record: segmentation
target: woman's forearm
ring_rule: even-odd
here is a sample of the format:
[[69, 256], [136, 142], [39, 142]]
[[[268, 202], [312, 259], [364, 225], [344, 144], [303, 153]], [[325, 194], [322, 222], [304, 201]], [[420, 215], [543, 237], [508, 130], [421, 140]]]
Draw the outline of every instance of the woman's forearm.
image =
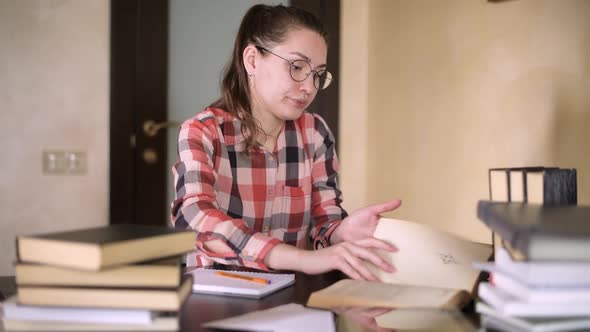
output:
[[264, 262], [266, 266], [272, 269], [279, 270], [284, 270], [303, 271], [300, 264], [301, 256], [304, 252], [304, 250], [298, 248], [284, 243], [280, 243], [270, 250], [265, 257]]

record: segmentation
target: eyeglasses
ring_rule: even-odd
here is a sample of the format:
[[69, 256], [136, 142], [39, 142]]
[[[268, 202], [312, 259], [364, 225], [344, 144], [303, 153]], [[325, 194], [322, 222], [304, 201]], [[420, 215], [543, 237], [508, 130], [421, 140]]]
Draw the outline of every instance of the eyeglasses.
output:
[[263, 52], [267, 52], [276, 56], [284, 60], [289, 63], [290, 67], [290, 75], [293, 80], [297, 82], [301, 82], [305, 80], [313, 73], [313, 83], [316, 89], [321, 90], [325, 89], [329, 86], [332, 81], [332, 76], [330, 72], [325, 70], [313, 70], [311, 65], [308, 61], [300, 59], [291, 61], [277, 54], [276, 54], [265, 48], [260, 46], [255, 46], [258, 50]]

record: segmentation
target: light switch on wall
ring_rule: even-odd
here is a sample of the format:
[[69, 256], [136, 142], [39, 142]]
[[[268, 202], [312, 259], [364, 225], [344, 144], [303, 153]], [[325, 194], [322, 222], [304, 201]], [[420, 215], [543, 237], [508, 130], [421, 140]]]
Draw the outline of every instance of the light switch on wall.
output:
[[79, 175], [87, 173], [87, 157], [85, 151], [43, 151], [42, 154], [43, 174], [54, 175]]

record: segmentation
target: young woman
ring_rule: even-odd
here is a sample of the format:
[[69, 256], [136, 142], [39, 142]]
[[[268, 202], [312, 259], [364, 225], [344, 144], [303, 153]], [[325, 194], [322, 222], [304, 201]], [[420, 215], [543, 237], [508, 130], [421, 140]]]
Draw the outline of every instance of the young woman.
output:
[[226, 69], [222, 85], [222, 96], [208, 108], [183, 123], [178, 140], [179, 160], [173, 168], [177, 196], [172, 205], [172, 222], [176, 228], [191, 228], [197, 232], [196, 252], [187, 259], [187, 266], [207, 266], [214, 262], [263, 269], [295, 270], [314, 275], [336, 269], [355, 279], [376, 280], [363, 261], [368, 261], [388, 272], [394, 272], [394, 267], [380, 258], [375, 249], [395, 251], [395, 247], [372, 236], [381, 213], [397, 208], [402, 202], [396, 200], [358, 210], [349, 216], [341, 206], [341, 194], [336, 182], [339, 167], [332, 134], [322, 117], [305, 111], [319, 91], [328, 87], [333, 79], [327, 68], [327, 35], [320, 22], [310, 13], [293, 7], [256, 5], [245, 14], [235, 41], [232, 58]]

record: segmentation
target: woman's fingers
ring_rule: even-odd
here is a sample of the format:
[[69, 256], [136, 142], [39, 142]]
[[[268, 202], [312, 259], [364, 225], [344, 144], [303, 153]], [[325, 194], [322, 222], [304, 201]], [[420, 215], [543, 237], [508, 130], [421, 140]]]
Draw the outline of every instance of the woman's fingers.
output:
[[391, 273], [395, 272], [395, 268], [391, 264], [385, 260], [373, 250], [370, 249], [370, 247], [366, 247], [360, 246], [354, 243], [348, 243], [349, 249], [355, 256], [363, 259], [358, 263], [364, 270], [370, 271], [362, 261], [368, 261], [387, 272]]
[[343, 243], [339, 248], [339, 256], [345, 260], [344, 262], [340, 259], [340, 269], [352, 278], [373, 281], [378, 281], [378, 279], [371, 270], [370, 270], [365, 262], [368, 261], [388, 272], [395, 272], [394, 268], [388, 263], [384, 261], [381, 257], [374, 252], [366, 248], [356, 245], [353, 243]]
[[352, 279], [357, 280], [365, 280], [359, 272], [349, 264], [349, 261], [344, 257], [339, 257], [336, 268], [341, 271], [345, 274]]
[[391, 252], [396, 252], [398, 249], [393, 245], [373, 237], [368, 238], [354, 242], [358, 246], [366, 248], [369, 254], [363, 257], [364, 258], [385, 271], [391, 273], [395, 272], [395, 267], [389, 262], [385, 260], [379, 255], [374, 251], [368, 249], [382, 249]]
[[368, 237], [363, 239], [355, 241], [354, 243], [361, 246], [369, 248], [373, 248], [382, 249], [390, 252], [394, 252], [398, 251], [398, 248], [394, 245], [374, 237]]
[[363, 263], [363, 261], [353, 254], [350, 254], [345, 256], [349, 265], [353, 267], [358, 274], [360, 275], [362, 280], [374, 281], [378, 281], [378, 278], [367, 268], [366, 264]]
[[375, 249], [391, 251], [398, 250], [394, 246], [376, 238], [367, 238], [353, 242], [343, 242], [337, 245], [310, 253], [311, 257], [315, 257], [310, 263], [306, 265], [309, 273], [320, 273], [327, 269], [338, 269], [349, 277], [356, 280], [364, 280], [377, 281], [378, 279], [369, 267], [367, 261], [384, 271], [391, 273], [395, 272], [395, 267], [389, 262], [379, 255]]
[[376, 280], [375, 276], [369, 271], [361, 259], [358, 258], [359, 252], [354, 248], [361, 248], [350, 243], [343, 243], [337, 247], [333, 247], [335, 256], [329, 260], [334, 263], [333, 267], [341, 271], [351, 278], [357, 280]]
[[369, 206], [370, 210], [376, 215], [379, 215], [386, 212], [392, 211], [396, 209], [400, 206], [402, 202], [398, 199], [394, 199], [380, 204], [377, 204]]

